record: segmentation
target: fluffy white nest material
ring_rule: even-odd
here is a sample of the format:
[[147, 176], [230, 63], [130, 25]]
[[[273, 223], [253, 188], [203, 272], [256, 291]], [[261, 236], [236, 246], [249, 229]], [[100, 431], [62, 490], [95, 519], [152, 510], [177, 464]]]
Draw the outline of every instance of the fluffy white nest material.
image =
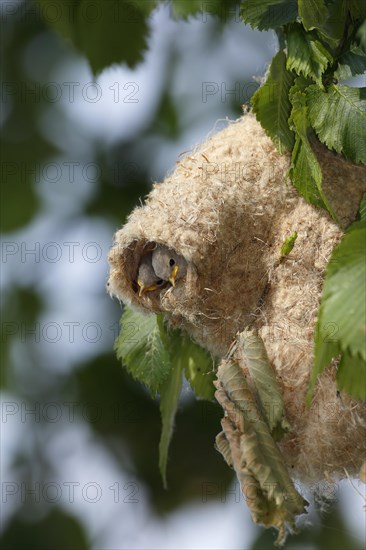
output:
[[[125, 225], [115, 234], [115, 243], [109, 255], [110, 266], [109, 291], [123, 301], [144, 311], [163, 312], [172, 324], [186, 329], [193, 338], [218, 358], [225, 355], [236, 333], [250, 324], [259, 330], [283, 391], [287, 416], [294, 430], [280, 445], [292, 476], [311, 483], [331, 475], [335, 479], [345, 476], [344, 467], [352, 475], [358, 472], [364, 459], [366, 414], [363, 404], [336, 395], [335, 368], [326, 370], [318, 382], [312, 407], [309, 411], [304, 403], [312, 366], [314, 331], [325, 267], [333, 249], [342, 236], [342, 231], [323, 210], [315, 209], [300, 197], [287, 178], [290, 161], [289, 155], [280, 155], [253, 116], [247, 115], [211, 137], [198, 148], [178, 161], [176, 168], [161, 184], [155, 184], [144, 205], [134, 210]], [[341, 224], [345, 226], [354, 219], [366, 185], [366, 168], [350, 163], [318, 144], [316, 151], [323, 173], [323, 188]], [[188, 262], [187, 276], [172, 287], [138, 296], [136, 283], [138, 267], [143, 254], [157, 243], [166, 245], [185, 257]], [[281, 245], [295, 230], [298, 234], [294, 248], [284, 262], [278, 263]]]

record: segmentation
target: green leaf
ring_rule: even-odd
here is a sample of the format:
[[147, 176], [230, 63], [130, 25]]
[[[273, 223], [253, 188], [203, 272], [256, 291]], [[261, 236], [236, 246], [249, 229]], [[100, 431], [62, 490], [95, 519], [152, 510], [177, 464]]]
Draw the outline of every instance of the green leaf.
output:
[[244, 22], [252, 27], [261, 30], [275, 29], [288, 23], [295, 21], [298, 13], [296, 0], [243, 0], [241, 7], [241, 16]]
[[339, 59], [339, 65], [337, 69], [334, 74], [334, 77], [339, 80], [345, 80], [351, 78], [356, 75], [363, 74], [366, 70], [366, 54], [360, 46], [354, 45], [350, 51], [344, 53]]
[[[341, 354], [340, 372], [341, 388], [346, 390], [356, 397], [360, 396], [361, 389], [353, 393], [356, 376], [355, 369], [359, 369], [360, 376], [359, 385], [363, 381], [364, 373], [360, 366], [366, 362], [366, 219], [352, 224], [333, 253], [327, 268], [317, 326], [317, 340], [315, 346], [315, 359], [311, 385], [308, 396], [309, 400], [317, 376], [321, 373], [331, 360]], [[347, 382], [347, 369], [350, 369], [350, 380]]]
[[348, 6], [351, 13], [353, 19], [362, 19], [366, 18], [366, 4], [365, 0], [348, 0]]
[[322, 189], [322, 177], [321, 168], [311, 146], [308, 135], [310, 129], [307, 116], [306, 97], [305, 93], [301, 91], [303, 87], [303, 79], [296, 79], [295, 83], [290, 92], [290, 97], [293, 106], [289, 122], [292, 129], [294, 130], [296, 138], [294, 147], [292, 152], [291, 165], [289, 172], [290, 177], [294, 185], [301, 195], [309, 202], [317, 207], [326, 208], [334, 218], [334, 214], [330, 207]]
[[195, 396], [202, 399], [213, 400], [215, 389], [213, 383], [216, 377], [213, 360], [210, 354], [204, 349], [196, 343], [184, 332], [178, 329], [173, 329], [169, 328], [166, 332], [167, 345], [169, 350], [172, 362], [180, 361], [183, 366], [185, 376], [195, 394]]
[[225, 0], [225, 3], [221, 0], [169, 0], [172, 8], [173, 17], [186, 19], [192, 16], [199, 16], [205, 24], [210, 16], [217, 16], [222, 22], [226, 23], [236, 12], [238, 4], [237, 0]]
[[[65, 37], [72, 41], [75, 47], [84, 53], [88, 59], [94, 74], [98, 73], [114, 63], [127, 63], [128, 67], [133, 67], [143, 59], [143, 54], [147, 47], [147, 40], [149, 32], [147, 21], [148, 16], [155, 4], [154, 2], [142, 3], [131, 0], [107, 0], [70, 0], [67, 10], [62, 0], [55, 0], [60, 6], [59, 12], [62, 16], [46, 21]], [[41, 7], [41, 13], [48, 10], [42, 10], [42, 0], [37, 0]]]
[[310, 379], [309, 386], [306, 398], [307, 405], [310, 406], [313, 393], [318, 376], [322, 373], [327, 366], [329, 366], [332, 360], [340, 356], [340, 350], [338, 342], [332, 339], [334, 332], [338, 330], [333, 323], [323, 323], [322, 306], [320, 306], [318, 317], [318, 320], [315, 333], [316, 333], [314, 352], [315, 356], [314, 363]]
[[357, 31], [356, 36], [359, 42], [360, 46], [365, 53], [366, 51], [366, 19], [359, 27]]
[[[76, 32], [76, 22], [78, 15], [78, 11], [82, 0], [71, 0], [67, 2], [67, 10], [65, 4], [64, 0], [53, 0], [52, 4], [55, 6], [55, 13], [57, 13], [57, 17], [47, 17], [48, 13], [47, 6], [47, 0], [33, 0], [34, 3], [38, 4], [39, 13], [45, 18], [45, 22], [65, 38], [73, 43]], [[92, 9], [89, 15], [91, 15]]]
[[273, 59], [270, 68], [266, 83], [253, 95], [252, 100], [253, 110], [258, 120], [266, 132], [272, 139], [281, 153], [287, 149], [291, 150], [294, 142], [294, 137], [288, 125], [288, 121], [291, 111], [291, 104], [288, 97], [294, 78], [291, 72], [286, 69], [286, 57], [283, 51], [279, 51]]
[[329, 148], [343, 154], [355, 162], [361, 162], [366, 164], [366, 142], [365, 137], [366, 115], [366, 88], [354, 88], [344, 85], [331, 85], [325, 92], [315, 85], [309, 86], [307, 90], [307, 100], [309, 119], [319, 138]]
[[324, 0], [298, 0], [298, 7], [299, 15], [302, 21], [303, 25], [306, 30], [310, 30], [321, 27], [325, 22], [328, 16], [328, 12], [324, 2]]
[[[77, 30], [77, 45], [86, 55], [95, 74], [111, 64], [125, 62], [129, 67], [133, 67], [143, 59], [143, 53], [147, 48], [148, 26], [146, 17], [134, 4], [127, 1], [110, 0], [106, 2], [102, 0], [82, 0], [78, 13]], [[99, 17], [90, 22], [83, 14], [83, 8], [87, 9], [87, 4], [93, 4], [99, 7]]]
[[160, 388], [163, 383], [168, 379], [172, 366], [168, 352], [164, 344], [164, 336], [161, 329], [159, 317], [153, 314], [147, 315], [136, 312], [130, 308], [126, 307], [121, 319], [121, 328], [120, 333], [115, 342], [115, 349], [117, 356], [127, 368], [128, 371], [135, 379], [148, 386], [153, 397]]
[[345, 27], [348, 14], [348, 9], [347, 0], [333, 0], [329, 3], [327, 3], [327, 9], [329, 14], [327, 18], [324, 22], [318, 29], [321, 34], [322, 40], [326, 41], [334, 50], [338, 46], [344, 35]]
[[359, 355], [352, 356], [347, 349], [346, 351], [342, 356], [337, 372], [337, 384], [339, 388], [357, 399], [361, 399], [366, 401], [366, 362]]
[[133, 5], [144, 14], [148, 16], [150, 15], [157, 5], [159, 5], [159, 0], [127, 0]]
[[322, 87], [322, 76], [326, 69], [329, 63], [333, 62], [332, 56], [315, 36], [313, 33], [306, 33], [300, 24], [292, 24], [289, 29], [287, 40], [288, 54], [286, 66], [288, 70], [293, 70], [298, 74], [302, 73], [306, 77], [311, 78]]
[[167, 488], [166, 470], [168, 457], [168, 452], [169, 446], [173, 432], [174, 419], [178, 405], [182, 384], [182, 373], [184, 364], [181, 358], [179, 356], [173, 363], [173, 367], [169, 376], [169, 377], [160, 389], [160, 410], [162, 422], [162, 431], [159, 446], [159, 467], [163, 482], [164, 488]]
[[289, 172], [291, 180], [296, 188], [306, 201], [318, 207], [324, 208], [325, 204], [321, 196], [321, 191], [322, 175], [320, 166], [310, 144], [308, 137], [308, 124], [305, 101], [305, 94], [298, 92], [293, 98], [293, 108], [291, 116], [291, 127], [296, 131], [296, 138], [294, 147], [292, 152], [291, 165]]
[[162, 432], [159, 447], [159, 466], [165, 488], [166, 486], [166, 470], [169, 446], [173, 431], [174, 419], [178, 404], [182, 383], [182, 374], [184, 370], [196, 396], [206, 399], [212, 399], [215, 391], [213, 384], [215, 377], [212, 360], [209, 354], [185, 335], [182, 331], [165, 327], [163, 315], [144, 315], [126, 307], [121, 319], [121, 329], [115, 345], [117, 356], [127, 368], [128, 372], [137, 380], [148, 386], [153, 397], [158, 393], [160, 394], [160, 407], [162, 422]]
[[359, 354], [366, 361], [366, 239], [366, 221], [360, 221], [352, 224], [333, 254], [327, 270], [325, 281], [322, 301], [324, 309], [324, 320], [334, 322], [338, 328], [338, 338], [342, 350], [348, 348], [353, 355]]
[[164, 487], [167, 488], [166, 470], [169, 446], [173, 431], [173, 427], [175, 415], [177, 409], [182, 383], [182, 372], [185, 371], [186, 377], [189, 381], [197, 397], [201, 397], [205, 399], [212, 399], [215, 391], [213, 384], [215, 377], [213, 370], [212, 360], [207, 352], [191, 340], [180, 330], [176, 329], [166, 328], [161, 320], [162, 325], [163, 339], [166, 348], [169, 352], [172, 368], [171, 374], [168, 379], [162, 386], [160, 390], [160, 407], [162, 422], [162, 432], [159, 447], [159, 468], [162, 476]]
[[207, 400], [212, 400], [214, 396], [215, 390], [213, 383], [216, 378], [214, 370], [213, 361], [209, 353], [191, 340], [186, 339], [182, 352], [185, 363], [185, 377], [189, 382], [193, 391], [197, 397]]
[[237, 338], [239, 345], [243, 351], [246, 366], [250, 374], [250, 378], [254, 385], [257, 393], [261, 411], [273, 438], [278, 441], [282, 438], [285, 433], [289, 431], [290, 427], [285, 415], [285, 411], [281, 388], [278, 383], [274, 370], [269, 361], [263, 341], [256, 331], [247, 329], [240, 333]]
[[281, 247], [280, 254], [280, 258], [282, 258], [288, 256], [292, 250], [295, 244], [298, 235], [297, 231], [294, 231], [294, 233], [285, 239], [285, 240]]
[[[173, 8], [173, 12], [174, 16], [184, 18], [194, 15], [200, 12], [202, 13], [204, 6], [201, 0], [170, 0]], [[216, 8], [217, 1], [215, 1], [210, 3]]]

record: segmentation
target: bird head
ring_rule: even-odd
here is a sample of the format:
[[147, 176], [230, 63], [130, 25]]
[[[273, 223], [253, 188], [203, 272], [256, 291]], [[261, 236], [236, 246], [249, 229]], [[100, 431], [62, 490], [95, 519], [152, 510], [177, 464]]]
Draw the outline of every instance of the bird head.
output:
[[162, 245], [157, 245], [156, 249], [152, 253], [152, 266], [156, 275], [162, 279], [171, 283], [174, 288], [176, 280], [183, 277], [187, 271], [187, 262], [183, 257], [167, 247]]
[[157, 290], [161, 288], [165, 285], [167, 281], [157, 276], [152, 266], [152, 253], [149, 253], [142, 258], [139, 268], [138, 273], [137, 282], [139, 289], [138, 293], [139, 297], [143, 296], [147, 292], [151, 292]]

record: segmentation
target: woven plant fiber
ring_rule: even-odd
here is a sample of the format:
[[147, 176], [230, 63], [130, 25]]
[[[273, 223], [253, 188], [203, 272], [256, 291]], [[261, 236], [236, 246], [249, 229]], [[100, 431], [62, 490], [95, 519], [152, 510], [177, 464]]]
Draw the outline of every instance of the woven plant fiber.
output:
[[[366, 169], [349, 162], [317, 143], [314, 148], [323, 172], [323, 189], [338, 219], [338, 224], [324, 211], [307, 204], [288, 180], [289, 155], [280, 155], [255, 118], [248, 114], [209, 138], [200, 146], [179, 159], [173, 172], [162, 182], [154, 185], [143, 206], [135, 208], [122, 228], [117, 232], [109, 258], [110, 265], [109, 292], [125, 303], [146, 312], [163, 312], [170, 323], [186, 330], [191, 337], [217, 357], [224, 358], [237, 332], [250, 325], [256, 328], [263, 340], [270, 360], [282, 389], [286, 411], [292, 430], [279, 444], [291, 476], [312, 484], [324, 478], [338, 479], [345, 476], [345, 467], [350, 476], [358, 473], [364, 460], [366, 415], [364, 405], [338, 393], [335, 381], [336, 365], [326, 370], [318, 380], [311, 409], [306, 408], [305, 399], [313, 363], [314, 331], [326, 265], [335, 246], [341, 239], [342, 229], [355, 219], [360, 201], [366, 189]], [[173, 286], [139, 296], [136, 281], [139, 264], [143, 255], [161, 243], [184, 256], [188, 263], [187, 275]], [[281, 246], [296, 230], [298, 236], [293, 249], [283, 261], [279, 262]]]

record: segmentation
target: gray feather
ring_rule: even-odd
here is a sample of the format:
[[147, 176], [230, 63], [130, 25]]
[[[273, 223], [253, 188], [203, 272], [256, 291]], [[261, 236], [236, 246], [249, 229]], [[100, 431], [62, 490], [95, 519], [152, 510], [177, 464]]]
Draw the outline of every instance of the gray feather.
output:
[[152, 266], [156, 275], [165, 280], [171, 280], [173, 269], [178, 268], [175, 279], [178, 280], [185, 276], [187, 271], [187, 263], [183, 256], [177, 254], [174, 250], [162, 245], [158, 245], [152, 254]]

